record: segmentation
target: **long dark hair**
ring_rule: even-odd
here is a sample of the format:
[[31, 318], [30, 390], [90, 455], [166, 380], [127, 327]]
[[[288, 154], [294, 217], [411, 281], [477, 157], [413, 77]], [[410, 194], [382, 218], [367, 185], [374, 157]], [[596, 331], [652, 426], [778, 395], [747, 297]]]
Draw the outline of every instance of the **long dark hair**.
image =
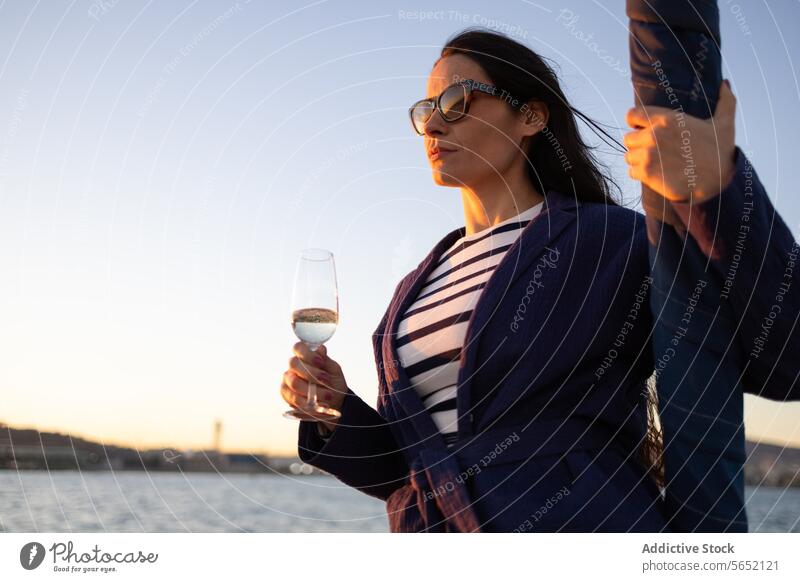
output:
[[542, 193], [552, 189], [588, 202], [618, 203], [611, 187], [619, 193], [619, 188], [605, 165], [601, 164], [593, 154], [594, 147], [584, 142], [577, 128], [576, 116], [584, 120], [607, 143], [612, 142], [614, 147], [624, 148], [598, 124], [571, 106], [563, 93], [556, 75], [545, 59], [526, 46], [500, 33], [478, 27], [465, 29], [447, 40], [441, 51], [440, 59], [455, 54], [464, 55], [480, 65], [494, 84], [525, 103], [532, 100], [545, 102], [549, 111], [547, 127], [535, 136], [526, 152], [528, 172], [534, 186]]
[[[533, 137], [526, 153], [528, 174], [534, 186], [543, 193], [551, 189], [587, 202], [597, 202], [616, 205], [620, 190], [606, 166], [598, 161], [594, 154], [595, 147], [586, 143], [579, 133], [576, 118], [580, 118], [607, 144], [619, 151], [625, 151], [624, 147], [600, 125], [570, 105], [561, 88], [557, 75], [544, 58], [526, 46], [500, 33], [478, 27], [465, 29], [447, 40], [439, 59], [456, 54], [464, 55], [480, 65], [494, 84], [525, 103], [533, 100], [545, 102], [549, 111], [547, 127]], [[658, 485], [663, 485], [663, 437], [657, 422], [657, 402], [654, 387], [648, 382], [647, 396], [648, 430], [638, 450], [638, 459], [648, 470]]]

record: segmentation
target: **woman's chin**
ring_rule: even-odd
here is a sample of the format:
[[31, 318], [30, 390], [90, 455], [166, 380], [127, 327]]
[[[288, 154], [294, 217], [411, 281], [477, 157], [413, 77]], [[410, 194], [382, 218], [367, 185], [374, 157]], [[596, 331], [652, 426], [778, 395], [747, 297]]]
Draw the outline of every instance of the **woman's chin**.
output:
[[447, 173], [443, 171], [439, 168], [434, 168], [432, 173], [434, 182], [440, 186], [459, 187], [464, 183], [457, 179], [451, 174]]

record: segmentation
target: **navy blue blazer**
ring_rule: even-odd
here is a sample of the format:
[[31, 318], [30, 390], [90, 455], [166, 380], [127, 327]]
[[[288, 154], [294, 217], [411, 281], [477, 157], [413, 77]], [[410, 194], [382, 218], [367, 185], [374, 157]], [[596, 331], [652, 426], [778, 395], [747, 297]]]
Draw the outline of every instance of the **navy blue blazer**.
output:
[[[393, 341], [399, 321], [441, 256], [466, 230], [462, 227], [445, 235], [418, 266], [398, 283], [393, 299], [372, 337], [380, 384], [376, 411], [348, 388], [338, 426], [326, 442], [319, 438], [312, 422], [300, 422], [298, 449], [300, 458], [364, 492], [386, 501], [391, 531], [670, 531], [663, 498], [635, 453], [647, 430], [645, 383], [658, 363], [653, 356], [649, 246], [644, 215], [624, 207], [579, 202], [564, 194], [548, 190], [541, 215], [525, 227], [492, 274], [470, 318], [458, 376], [457, 403], [459, 440], [449, 451], [402, 367]], [[716, 198], [695, 208], [695, 219], [689, 222], [690, 236], [705, 245], [713, 238], [720, 249], [737, 238], [746, 182], [756, 202], [751, 224], [760, 231], [752, 241], [757, 255], [760, 243], [772, 245], [775, 263], [766, 262], [770, 284], [785, 271], [778, 248], [789, 241], [760, 230], [777, 219], [770, 201], [742, 151], [737, 148], [737, 173], [733, 183]], [[761, 367], [753, 368], [754, 381], [743, 389], [774, 398], [800, 398], [799, 364], [796, 357], [769, 356], [776, 366], [765, 378]], [[684, 321], [679, 341], [701, 346], [708, 336], [710, 314], [695, 313], [690, 322]], [[790, 325], [774, 322], [771, 340], [798, 353], [798, 335]], [[736, 251], [740, 266], [747, 274], [760, 259], [752, 253]], [[764, 313], [757, 309], [746, 312], [742, 327], [750, 333]], [[726, 447], [711, 435], [697, 431], [698, 446]], [[790, 313], [800, 314], [797, 292], [782, 304]], [[696, 475], [696, 487], [703, 489], [703, 475]]]
[[494, 271], [470, 318], [460, 364], [457, 395], [459, 441], [450, 452], [401, 366], [393, 340], [400, 320], [444, 251], [466, 232], [463, 227], [446, 234], [416, 269], [400, 280], [391, 303], [372, 337], [381, 386], [376, 412], [349, 389], [343, 402], [341, 421], [327, 442], [320, 440], [311, 422], [300, 422], [298, 451], [302, 460], [335, 475], [343, 482], [386, 501], [391, 531], [660, 531], [664, 525], [658, 488], [635, 457], [647, 425], [645, 387], [654, 365], [648, 340], [653, 322], [648, 306], [650, 280], [644, 216], [625, 207], [580, 203], [561, 193], [548, 191], [542, 213], [525, 228]]

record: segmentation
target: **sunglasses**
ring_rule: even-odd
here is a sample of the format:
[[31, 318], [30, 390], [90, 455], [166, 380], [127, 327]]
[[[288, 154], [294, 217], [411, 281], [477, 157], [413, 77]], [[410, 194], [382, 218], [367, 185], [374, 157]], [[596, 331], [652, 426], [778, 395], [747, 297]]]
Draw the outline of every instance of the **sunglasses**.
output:
[[409, 110], [412, 125], [417, 135], [423, 135], [426, 123], [437, 109], [446, 123], [455, 122], [468, 114], [469, 108], [473, 93], [477, 92], [499, 97], [513, 106], [520, 106], [521, 101], [513, 97], [506, 91], [489, 84], [468, 79], [453, 84], [444, 89], [440, 95], [418, 101], [411, 106]]

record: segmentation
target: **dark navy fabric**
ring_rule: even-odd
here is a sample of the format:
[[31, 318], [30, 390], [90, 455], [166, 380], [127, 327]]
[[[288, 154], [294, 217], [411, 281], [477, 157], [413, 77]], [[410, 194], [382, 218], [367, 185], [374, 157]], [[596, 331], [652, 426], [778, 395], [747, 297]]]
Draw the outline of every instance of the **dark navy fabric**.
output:
[[[645, 381], [654, 369], [649, 341], [652, 319], [647, 304], [649, 281], [645, 216], [624, 207], [577, 203], [570, 197], [550, 190], [539, 218], [527, 225], [494, 271], [470, 319], [460, 365], [457, 402], [459, 440], [450, 452], [401, 366], [393, 340], [401, 314], [409, 307], [440, 256], [466, 231], [463, 227], [446, 234], [421, 264], [398, 284], [391, 303], [373, 336], [381, 392], [376, 412], [350, 390], [343, 403], [341, 423], [325, 443], [320, 440], [311, 422], [301, 422], [299, 448], [301, 459], [339, 477], [344, 482], [387, 501], [392, 531], [513, 531], [548, 504], [547, 518], [536, 521], [534, 530], [593, 531], [660, 531], [664, 523], [657, 488], [636, 460], [635, 450], [646, 433]], [[569, 492], [553, 506], [552, 498], [565, 489]]]
[[[643, 187], [643, 196], [650, 242], [649, 260], [653, 283], [650, 299], [654, 322], [652, 343], [658, 376], [657, 387], [665, 447], [666, 505], [674, 531], [723, 532], [747, 532], [743, 465], [745, 460], [743, 413], [744, 391], [775, 400], [799, 399], [797, 365], [790, 361], [800, 355], [800, 337], [796, 325], [799, 307], [798, 272], [792, 265], [798, 250], [788, 228], [773, 208], [748, 160], [737, 150], [736, 180], [723, 195], [703, 205], [670, 204]], [[674, 112], [707, 119], [715, 111], [719, 87], [722, 79], [718, 9], [715, 0], [627, 0], [632, 78], [636, 103], [673, 108]], [[687, 170], [701, 173], [703, 168], [693, 168], [690, 149], [686, 151]], [[780, 295], [781, 285], [788, 285], [788, 291]], [[690, 320], [688, 330], [680, 322]]]

